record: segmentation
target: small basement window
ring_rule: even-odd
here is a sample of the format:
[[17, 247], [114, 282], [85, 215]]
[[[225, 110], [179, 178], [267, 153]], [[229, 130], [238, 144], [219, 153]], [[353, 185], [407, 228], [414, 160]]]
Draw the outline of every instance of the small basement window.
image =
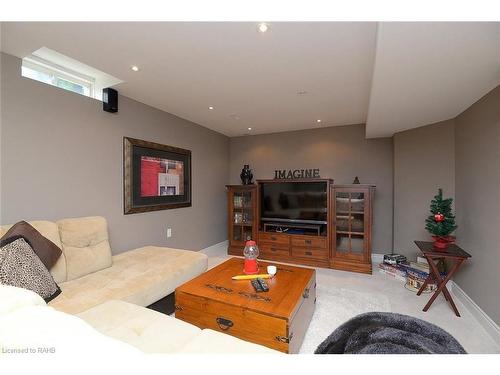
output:
[[102, 100], [102, 88], [111, 87], [124, 81], [122, 81], [110, 75], [50, 49], [43, 47], [26, 57], [22, 61], [22, 76], [82, 95], [100, 100]]
[[95, 80], [89, 77], [84, 77], [75, 73], [53, 66], [47, 63], [25, 58], [22, 65], [22, 76], [28, 78], [35, 80], [89, 97], [95, 97], [94, 88], [95, 84]]

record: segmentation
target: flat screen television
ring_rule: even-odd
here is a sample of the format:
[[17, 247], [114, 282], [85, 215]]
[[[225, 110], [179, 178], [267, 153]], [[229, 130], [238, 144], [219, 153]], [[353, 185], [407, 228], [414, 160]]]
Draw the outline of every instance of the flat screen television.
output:
[[260, 184], [261, 210], [261, 221], [274, 222], [313, 224], [327, 224], [327, 182], [323, 181], [315, 181], [313, 182], [264, 182]]

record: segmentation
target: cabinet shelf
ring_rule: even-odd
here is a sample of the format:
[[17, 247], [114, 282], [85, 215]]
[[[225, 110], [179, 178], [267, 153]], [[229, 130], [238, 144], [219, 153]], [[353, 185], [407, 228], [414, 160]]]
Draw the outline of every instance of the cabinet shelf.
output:
[[348, 234], [354, 235], [363, 236], [366, 234], [363, 232], [345, 231], [336, 231], [337, 234], [343, 234], [350, 235]]

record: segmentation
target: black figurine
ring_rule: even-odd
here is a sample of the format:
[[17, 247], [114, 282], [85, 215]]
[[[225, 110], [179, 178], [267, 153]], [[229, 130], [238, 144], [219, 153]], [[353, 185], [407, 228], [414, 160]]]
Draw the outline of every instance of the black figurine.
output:
[[249, 167], [249, 165], [244, 165], [244, 166], [241, 172], [240, 177], [243, 185], [248, 185], [253, 184], [252, 179], [253, 179], [253, 175], [251, 170]]

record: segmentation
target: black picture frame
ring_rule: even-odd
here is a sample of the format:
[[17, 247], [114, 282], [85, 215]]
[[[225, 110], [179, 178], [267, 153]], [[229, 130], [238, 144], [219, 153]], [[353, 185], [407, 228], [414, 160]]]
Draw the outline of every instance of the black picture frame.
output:
[[[191, 151], [180, 148], [128, 137], [123, 137], [124, 183], [124, 214], [129, 214], [187, 207], [191, 207]], [[141, 169], [141, 161], [145, 158], [159, 158], [174, 162], [181, 162], [183, 167], [182, 179], [179, 182], [181, 194], [167, 195], [141, 195], [141, 177], [144, 173]], [[159, 189], [164, 192], [163, 185]]]

